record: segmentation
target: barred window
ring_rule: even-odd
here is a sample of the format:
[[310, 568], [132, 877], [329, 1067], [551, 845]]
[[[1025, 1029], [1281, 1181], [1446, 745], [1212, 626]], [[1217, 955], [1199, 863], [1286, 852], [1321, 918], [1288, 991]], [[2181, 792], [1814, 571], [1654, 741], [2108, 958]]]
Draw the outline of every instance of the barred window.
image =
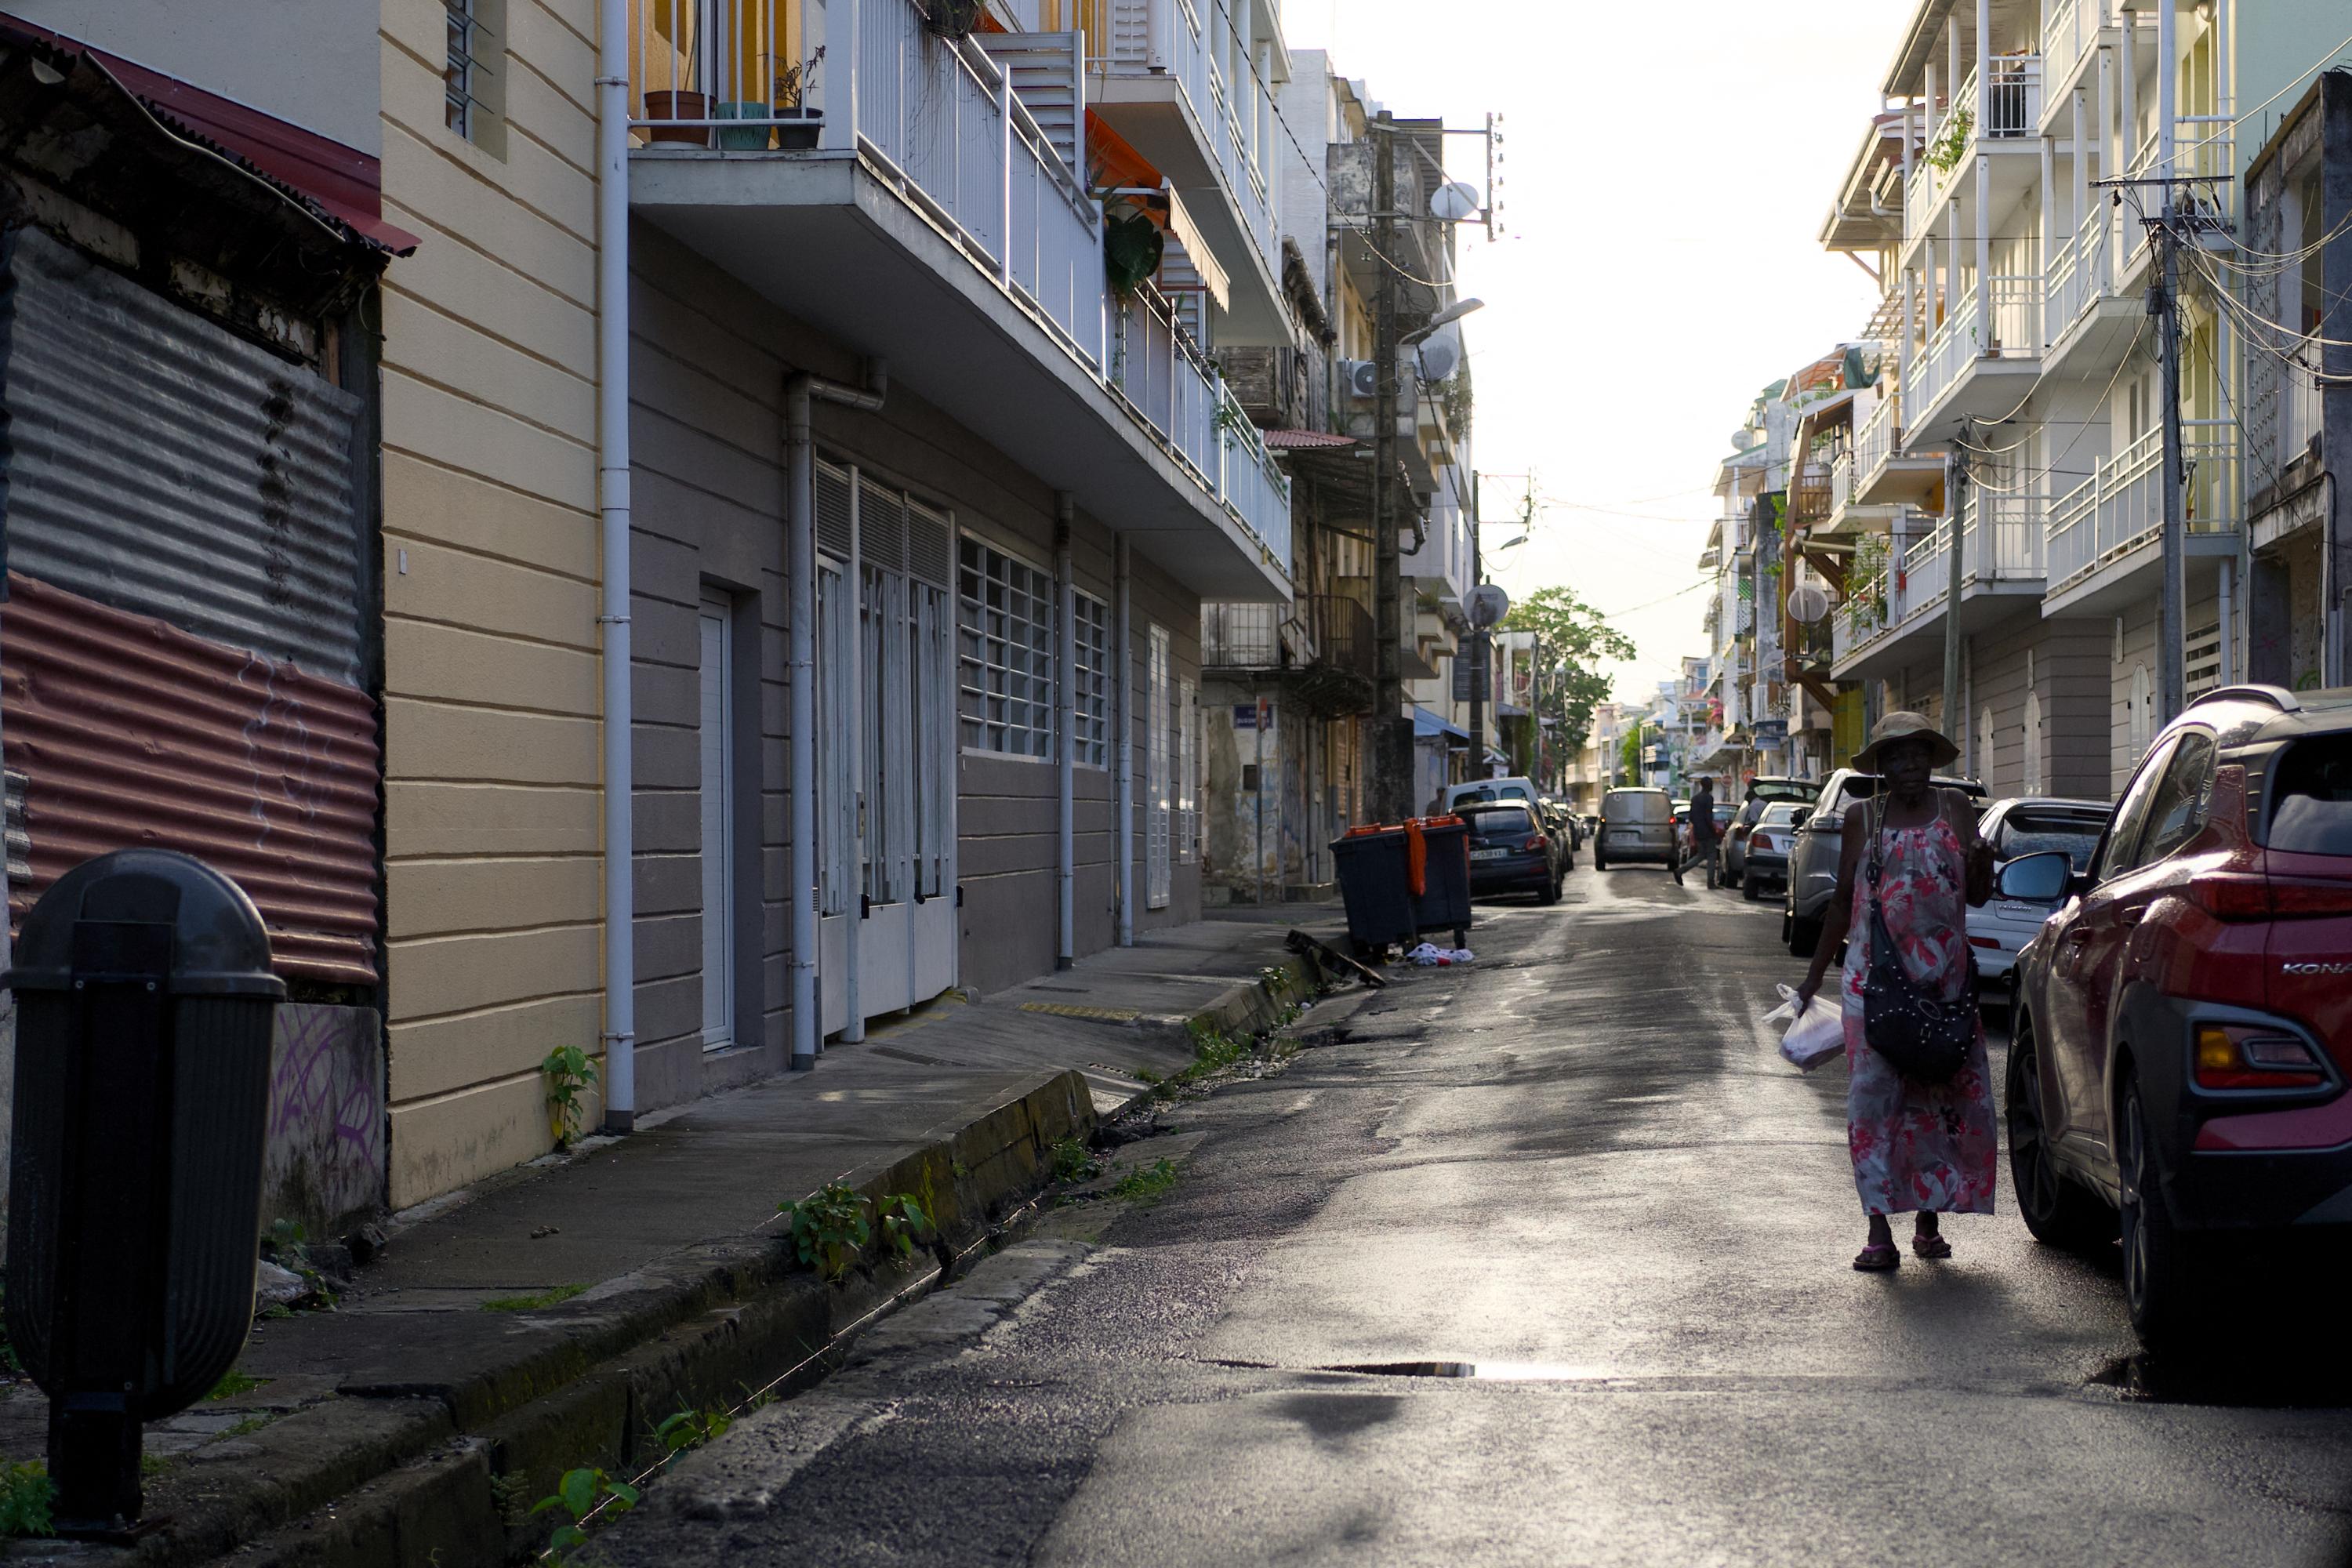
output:
[[961, 742], [968, 749], [1044, 759], [1053, 754], [1053, 584], [1051, 575], [968, 537], [961, 540], [959, 650]]
[[473, 0], [445, 0], [447, 39], [445, 72], [445, 110], [446, 126], [461, 136], [470, 136], [476, 22]]
[[445, 0], [446, 49], [444, 78], [445, 121], [448, 130], [494, 157], [505, 158], [505, 0]]
[[1109, 723], [1109, 692], [1111, 671], [1108, 605], [1084, 592], [1074, 591], [1075, 651], [1075, 685], [1074, 757], [1077, 764], [1100, 768], [1108, 766]]

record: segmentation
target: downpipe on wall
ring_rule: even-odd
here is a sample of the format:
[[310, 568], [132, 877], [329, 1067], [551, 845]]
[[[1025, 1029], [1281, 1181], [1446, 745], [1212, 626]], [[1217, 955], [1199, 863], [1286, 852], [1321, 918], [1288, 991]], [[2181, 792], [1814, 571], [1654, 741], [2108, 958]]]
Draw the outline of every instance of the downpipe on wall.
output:
[[1075, 963], [1075, 772], [1076, 666], [1075, 605], [1072, 535], [1076, 510], [1074, 496], [1064, 490], [1055, 495], [1055, 594], [1058, 633], [1056, 639], [1057, 827], [1057, 877], [1059, 931], [1056, 968], [1066, 969]]
[[791, 1068], [803, 1071], [814, 1067], [822, 1036], [817, 996], [819, 930], [815, 876], [816, 713], [815, 629], [817, 557], [815, 534], [813, 405], [818, 400], [868, 412], [880, 410], [887, 395], [887, 364], [879, 359], [866, 362], [864, 390], [832, 382], [803, 372], [785, 378], [787, 480], [786, 513], [789, 634], [788, 700], [790, 795]]
[[1114, 547], [1117, 734], [1116, 763], [1117, 938], [1119, 947], [1134, 946], [1135, 872], [1134, 847], [1133, 668], [1130, 601], [1131, 552], [1128, 535], [1117, 535]]
[[635, 1105], [634, 1065], [634, 812], [631, 604], [631, 459], [629, 441], [628, 181], [628, 0], [600, 0], [597, 95], [598, 382], [598, 467], [603, 583], [601, 605], [604, 770], [605, 1130], [624, 1133], [633, 1131]]

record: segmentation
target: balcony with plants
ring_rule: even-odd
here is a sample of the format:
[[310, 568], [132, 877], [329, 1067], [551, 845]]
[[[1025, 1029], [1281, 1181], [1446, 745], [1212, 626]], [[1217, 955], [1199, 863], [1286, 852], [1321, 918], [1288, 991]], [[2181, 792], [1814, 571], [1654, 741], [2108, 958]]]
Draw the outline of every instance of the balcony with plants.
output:
[[632, 208], [798, 317], [887, 359], [893, 384], [908, 387], [1037, 474], [1071, 473], [1080, 506], [1116, 527], [1135, 527], [1139, 550], [1209, 596], [1250, 600], [1286, 595], [1290, 557], [1289, 484], [1157, 279], [1175, 244], [1151, 203], [1097, 197], [1078, 172], [1088, 163], [1082, 106], [1083, 34], [982, 34], [968, 0], [633, 0]]
[[[1887, 533], [1860, 536], [1849, 567], [1847, 599], [1834, 613], [1832, 672], [1839, 680], [1874, 675], [1914, 655], [1929, 637], [1940, 637], [1950, 589], [1951, 519], [1908, 514]], [[1964, 633], [1990, 621], [2017, 602], [2039, 596], [2045, 580], [2045, 497], [2037, 490], [2000, 491], [1971, 488], [1960, 521], [1960, 617]]]

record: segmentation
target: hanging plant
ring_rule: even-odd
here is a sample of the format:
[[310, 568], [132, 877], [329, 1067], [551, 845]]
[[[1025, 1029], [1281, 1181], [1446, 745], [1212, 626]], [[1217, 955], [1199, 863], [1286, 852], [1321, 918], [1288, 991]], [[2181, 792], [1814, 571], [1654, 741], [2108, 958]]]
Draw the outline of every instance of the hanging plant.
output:
[[1139, 213], [1107, 216], [1104, 250], [1107, 280], [1114, 294], [1122, 299], [1130, 297], [1159, 271], [1165, 240], [1158, 225]]
[[1930, 145], [1926, 153], [1927, 161], [1942, 173], [1948, 174], [1957, 165], [1965, 153], [1973, 127], [1973, 114], [1968, 108], [1959, 108], [1946, 118], [1943, 131]]
[[952, 40], [959, 40], [969, 37], [976, 30], [984, 7], [984, 0], [921, 0], [920, 6], [926, 29], [937, 36]]

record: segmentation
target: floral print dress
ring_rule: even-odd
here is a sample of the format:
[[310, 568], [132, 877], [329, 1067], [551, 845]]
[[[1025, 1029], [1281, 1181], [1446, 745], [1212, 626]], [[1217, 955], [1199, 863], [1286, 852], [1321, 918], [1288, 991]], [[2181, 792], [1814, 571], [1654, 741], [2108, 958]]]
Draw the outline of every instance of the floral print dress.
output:
[[[1996, 1126], [1981, 1022], [1964, 1067], [1949, 1082], [1932, 1086], [1907, 1081], [1864, 1041], [1863, 982], [1872, 963], [1868, 845], [1856, 869], [1848, 951], [1842, 975], [1843, 1019], [1850, 1076], [1848, 1112], [1850, 1152], [1859, 1194], [1867, 1214], [1992, 1212], [1996, 1163]], [[1885, 921], [1906, 972], [1916, 982], [1954, 997], [1969, 984], [1963, 844], [1940, 807], [1937, 818], [1918, 827], [1879, 831], [1880, 888]], [[1877, 814], [1865, 804], [1852, 813], [1857, 831], [1877, 827]]]

